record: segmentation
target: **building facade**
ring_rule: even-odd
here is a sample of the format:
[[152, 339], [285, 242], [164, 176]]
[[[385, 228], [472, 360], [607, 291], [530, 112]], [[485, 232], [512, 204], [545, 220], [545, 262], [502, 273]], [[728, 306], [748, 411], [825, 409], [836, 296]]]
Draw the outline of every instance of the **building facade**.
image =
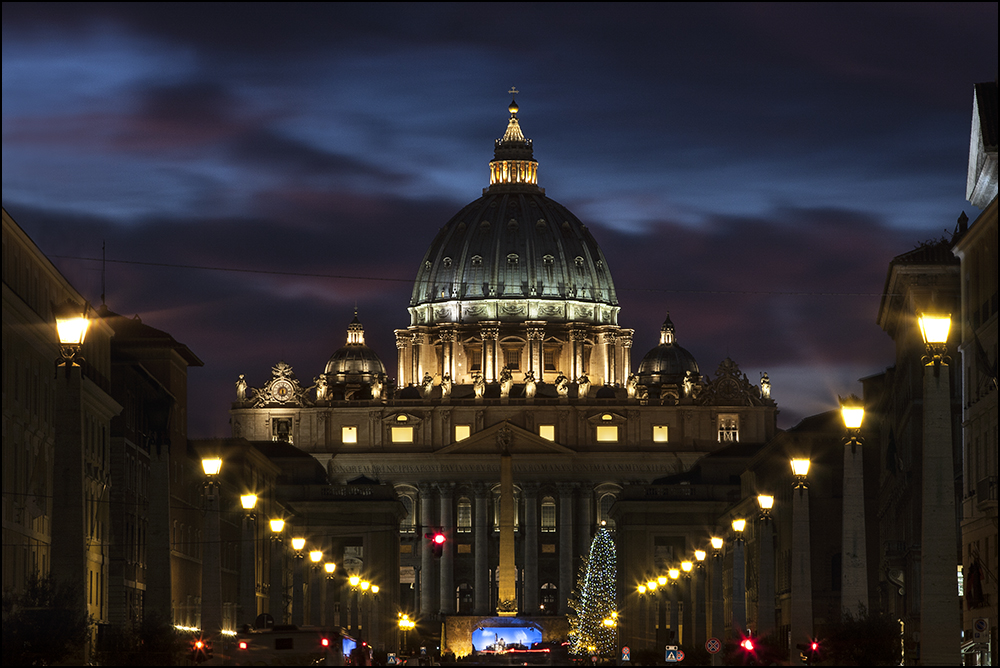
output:
[[[609, 511], [625, 487], [689, 471], [704, 455], [733, 444], [763, 444], [776, 433], [776, 410], [766, 373], [759, 384], [751, 383], [735, 362], [726, 358], [713, 375], [703, 375], [694, 357], [680, 345], [675, 323], [667, 316], [656, 344], [633, 370], [631, 352], [634, 332], [618, 325], [619, 308], [609, 266], [590, 230], [538, 186], [532, 142], [520, 130], [517, 104], [512, 102], [506, 133], [496, 141], [489, 188], [442, 227], [419, 265], [409, 311], [410, 326], [396, 331], [398, 355], [395, 380], [378, 355], [364, 344], [364, 332], [358, 317], [349, 325], [346, 345], [335, 352], [312, 383], [305, 387], [288, 365], [278, 362], [260, 385], [253, 386], [241, 375], [231, 413], [233, 435], [253, 441], [285, 441], [318, 460], [333, 486], [374, 480], [392, 486], [405, 511], [394, 537], [400, 568], [392, 583], [402, 609], [425, 618], [491, 617], [498, 609], [501, 455], [510, 454], [513, 473], [517, 613], [550, 624], [566, 615], [581, 556], [587, 554], [596, 526], [616, 523]], [[362, 571], [372, 546], [358, 545], [333, 557]], [[470, 652], [469, 638], [451, 637], [444, 642], [460, 655]], [[438, 557], [425, 534], [441, 531], [447, 538]]]

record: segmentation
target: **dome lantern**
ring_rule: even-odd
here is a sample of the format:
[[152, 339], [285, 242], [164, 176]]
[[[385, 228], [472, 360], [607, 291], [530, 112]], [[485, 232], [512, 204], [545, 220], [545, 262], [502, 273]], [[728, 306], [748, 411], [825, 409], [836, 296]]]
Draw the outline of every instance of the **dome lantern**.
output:
[[[519, 107], [513, 97], [508, 108], [510, 116], [505, 134], [495, 142], [494, 158], [490, 163], [490, 189], [522, 189], [537, 190], [537, 170], [538, 164], [533, 157], [532, 139], [526, 139], [520, 127], [517, 115]], [[518, 92], [514, 87], [508, 92], [513, 96]]]

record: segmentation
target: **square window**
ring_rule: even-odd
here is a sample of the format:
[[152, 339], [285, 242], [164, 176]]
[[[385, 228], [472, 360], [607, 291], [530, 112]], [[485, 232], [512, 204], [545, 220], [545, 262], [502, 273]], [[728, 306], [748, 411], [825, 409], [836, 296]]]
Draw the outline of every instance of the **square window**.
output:
[[665, 425], [653, 425], [653, 441], [663, 443], [668, 442], [668, 427]]
[[347, 444], [357, 444], [357, 426], [342, 426], [342, 443]]
[[393, 426], [391, 429], [391, 439], [393, 443], [413, 443], [413, 427], [408, 426], [406, 427], [401, 427]]
[[471, 425], [455, 425], [454, 430], [455, 435], [454, 440], [459, 441], [469, 438], [471, 434]]
[[539, 436], [547, 440], [555, 441], [555, 425], [549, 424], [545, 424], [543, 425], [539, 425]]
[[609, 426], [604, 425], [596, 427], [596, 440], [599, 442], [618, 442], [618, 426]]

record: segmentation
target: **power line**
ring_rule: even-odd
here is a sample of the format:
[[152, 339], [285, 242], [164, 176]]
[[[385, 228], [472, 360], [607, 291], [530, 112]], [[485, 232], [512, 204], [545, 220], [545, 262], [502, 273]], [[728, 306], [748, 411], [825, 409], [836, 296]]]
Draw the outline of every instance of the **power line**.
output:
[[[52, 255], [53, 258], [167, 268], [282, 276], [297, 277], [414, 284], [414, 279], [300, 272], [182, 264], [98, 258], [63, 255]], [[895, 293], [787, 291], [765, 290], [718, 290], [667, 288], [620, 288], [616, 287], [616, 291], [682, 294], [772, 295], [777, 296], [877, 297], [895, 296]]]

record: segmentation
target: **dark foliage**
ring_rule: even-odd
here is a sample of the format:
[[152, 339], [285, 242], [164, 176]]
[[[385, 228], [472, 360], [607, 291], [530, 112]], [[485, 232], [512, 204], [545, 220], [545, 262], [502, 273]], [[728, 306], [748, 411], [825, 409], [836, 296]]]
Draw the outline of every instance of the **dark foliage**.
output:
[[51, 576], [40, 577], [35, 573], [27, 580], [24, 591], [20, 593], [5, 591], [2, 598], [3, 630], [3, 644], [2, 653], [4, 665], [49, 665], [70, 659], [76, 654], [78, 659], [82, 659], [91, 620], [85, 611], [80, 586], [55, 582]]
[[845, 610], [843, 619], [832, 627], [830, 637], [820, 642], [820, 662], [828, 664], [878, 666], [899, 665], [902, 658], [899, 621], [890, 615], [872, 611], [862, 607], [857, 617]]

